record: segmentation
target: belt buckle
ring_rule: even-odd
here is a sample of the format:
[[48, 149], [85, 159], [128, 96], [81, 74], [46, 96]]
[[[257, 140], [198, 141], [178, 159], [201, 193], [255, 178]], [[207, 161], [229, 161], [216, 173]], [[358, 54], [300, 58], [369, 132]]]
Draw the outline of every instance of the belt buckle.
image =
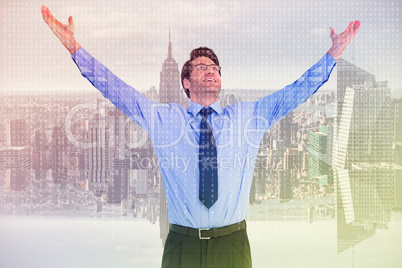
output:
[[211, 238], [212, 237], [202, 237], [201, 235], [201, 231], [208, 231], [209, 229], [210, 228], [207, 228], [203, 229], [198, 229], [199, 237], [199, 239], [202, 239], [207, 240]]

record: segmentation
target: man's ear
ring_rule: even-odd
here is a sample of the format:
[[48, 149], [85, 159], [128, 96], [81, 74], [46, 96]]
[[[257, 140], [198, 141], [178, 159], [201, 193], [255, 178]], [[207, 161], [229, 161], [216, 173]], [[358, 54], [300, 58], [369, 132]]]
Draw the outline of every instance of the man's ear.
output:
[[190, 87], [190, 81], [189, 80], [185, 78], [184, 80], [183, 78], [183, 84], [184, 88], [189, 89]]

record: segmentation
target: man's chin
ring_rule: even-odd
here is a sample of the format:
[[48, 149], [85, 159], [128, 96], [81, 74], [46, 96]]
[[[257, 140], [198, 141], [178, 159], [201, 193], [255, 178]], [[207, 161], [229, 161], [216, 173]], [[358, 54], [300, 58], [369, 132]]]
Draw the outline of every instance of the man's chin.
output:
[[220, 87], [216, 86], [210, 86], [203, 88], [203, 91], [206, 92], [213, 93], [217, 93], [219, 94], [221, 90]]

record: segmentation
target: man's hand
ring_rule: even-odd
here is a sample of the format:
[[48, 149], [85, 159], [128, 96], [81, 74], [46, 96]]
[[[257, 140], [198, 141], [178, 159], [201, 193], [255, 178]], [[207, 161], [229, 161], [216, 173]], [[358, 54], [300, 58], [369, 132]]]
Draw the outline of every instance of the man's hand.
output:
[[350, 23], [346, 30], [340, 34], [335, 34], [335, 30], [331, 27], [330, 28], [331, 33], [330, 34], [333, 44], [331, 48], [327, 53], [331, 55], [336, 61], [340, 55], [341, 55], [343, 51], [352, 41], [354, 37], [358, 31], [360, 27], [360, 21], [355, 20], [357, 21], [353, 22], [350, 22]]
[[44, 20], [49, 26], [50, 28], [57, 37], [62, 43], [69, 51], [72, 56], [81, 46], [75, 41], [74, 37], [74, 26], [72, 17], [70, 16], [68, 20], [68, 25], [63, 24], [54, 18], [50, 11], [47, 7], [43, 5], [41, 8], [42, 15]]

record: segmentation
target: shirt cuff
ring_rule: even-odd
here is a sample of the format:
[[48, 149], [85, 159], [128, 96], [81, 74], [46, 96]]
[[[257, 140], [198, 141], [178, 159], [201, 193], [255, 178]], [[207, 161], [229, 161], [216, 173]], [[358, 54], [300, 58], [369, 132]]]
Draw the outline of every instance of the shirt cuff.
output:
[[327, 53], [323, 56], [322, 60], [324, 60], [324, 62], [322, 62], [323, 66], [327, 67], [326, 68], [326, 72], [328, 73], [328, 76], [332, 71], [335, 66], [336, 66], [337, 62], [330, 54]]
[[326, 53], [327, 57], [327, 59], [331, 59], [336, 62], [336, 60], [328, 53]]
[[81, 46], [80, 49], [79, 49], [71, 56], [73, 60], [77, 63], [80, 59], [88, 60], [93, 57], [83, 48]]
[[78, 52], [83, 48], [78, 49], [72, 56], [71, 56], [73, 60], [75, 60]]

